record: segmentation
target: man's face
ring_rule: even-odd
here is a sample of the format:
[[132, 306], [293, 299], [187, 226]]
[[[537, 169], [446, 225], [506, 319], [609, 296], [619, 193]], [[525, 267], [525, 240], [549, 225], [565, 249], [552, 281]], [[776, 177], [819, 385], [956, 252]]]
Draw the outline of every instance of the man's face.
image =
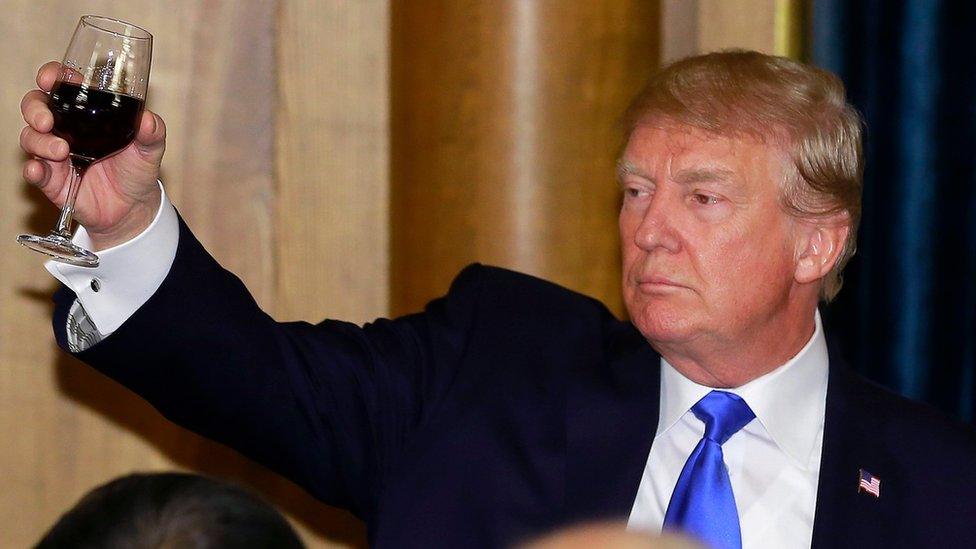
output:
[[624, 194], [619, 220], [623, 258], [623, 295], [632, 322], [650, 342], [673, 348], [689, 345], [716, 348], [732, 343], [785, 315], [794, 281], [797, 251], [794, 220], [780, 207], [779, 196], [785, 157], [777, 146], [743, 138], [725, 138], [684, 125], [639, 125], [632, 134], [620, 162], [620, 179]]

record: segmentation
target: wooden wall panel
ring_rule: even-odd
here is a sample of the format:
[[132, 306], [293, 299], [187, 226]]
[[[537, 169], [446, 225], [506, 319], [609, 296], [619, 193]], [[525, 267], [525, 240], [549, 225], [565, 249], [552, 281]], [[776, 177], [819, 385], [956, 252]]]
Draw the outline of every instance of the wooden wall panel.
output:
[[658, 2], [618, 0], [604, 2], [511, 0], [495, 2], [426, 0], [392, 4], [391, 132], [391, 307], [396, 313], [418, 310], [426, 301], [445, 292], [452, 277], [468, 262], [477, 261], [501, 265], [547, 278], [601, 299], [620, 313], [619, 259], [616, 215], [619, 196], [613, 166], [622, 140], [615, 121], [658, 63]]
[[171, 124], [176, 148], [168, 149], [163, 166], [163, 182], [171, 188], [172, 200], [200, 240], [222, 265], [239, 275], [262, 307], [271, 308], [275, 303], [275, 258], [273, 153], [275, 80], [275, 3], [258, 0], [239, 2], [194, 2], [183, 0], [184, 9], [175, 11], [185, 23], [177, 32], [177, 37], [162, 36], [159, 50], [172, 41], [181, 62], [172, 69], [176, 82], [163, 81], [159, 87], [171, 92], [172, 109], [162, 113]]
[[[324, 507], [286, 481], [223, 448], [172, 426], [137, 397], [56, 350], [51, 332], [49, 297], [56, 285], [41, 268], [41, 258], [19, 248], [12, 239], [25, 228], [43, 232], [52, 226], [57, 212], [21, 182], [19, 99], [33, 84], [34, 71], [41, 62], [60, 57], [78, 17], [84, 13], [108, 14], [139, 23], [154, 33], [156, 41], [148, 105], [166, 119], [170, 134], [162, 176], [173, 201], [204, 243], [223, 264], [242, 277], [263, 307], [287, 317], [316, 319], [326, 313], [358, 320], [385, 312], [385, 154], [386, 3], [301, 0], [181, 0], [163, 3], [152, 0], [7, 0], [0, 23], [0, 48], [11, 55], [0, 56], [0, 178], [0, 250], [5, 260], [0, 262], [0, 430], [6, 442], [0, 450], [0, 547], [28, 547], [81, 495], [102, 482], [135, 470], [189, 469], [236, 479], [263, 492], [297, 520], [310, 547], [362, 545], [363, 528], [345, 514]], [[345, 286], [327, 278], [328, 268], [350, 278], [359, 269], [367, 276]], [[311, 49], [303, 56], [280, 55], [303, 40]], [[289, 144], [304, 138], [319, 141], [298, 153]], [[356, 235], [343, 248], [330, 239], [346, 231]], [[314, 232], [311, 239], [296, 228], [296, 218]], [[318, 192], [320, 188], [340, 188], [339, 195]], [[353, 183], [351, 193], [333, 182]]]
[[699, 0], [661, 0], [661, 63], [666, 63], [692, 55], [699, 52]]
[[669, 62], [689, 55], [730, 48], [743, 48], [801, 59], [805, 49], [806, 15], [811, 0], [662, 0], [662, 61]]
[[276, 171], [278, 184], [277, 237], [279, 243], [279, 318], [321, 319], [325, 316], [360, 322], [387, 315], [388, 257], [388, 0], [339, 1], [295, 0], [282, 3], [279, 26], [278, 65], [280, 81], [277, 112]]
[[775, 18], [776, 0], [700, 0], [698, 13], [699, 29], [698, 37], [699, 51], [704, 52], [735, 47], [773, 53], [775, 49]]

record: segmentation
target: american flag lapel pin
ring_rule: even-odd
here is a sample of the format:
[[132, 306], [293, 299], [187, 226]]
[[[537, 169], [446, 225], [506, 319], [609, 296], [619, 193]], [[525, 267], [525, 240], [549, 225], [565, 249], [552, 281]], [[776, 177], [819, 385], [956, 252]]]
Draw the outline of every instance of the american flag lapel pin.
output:
[[858, 493], [865, 492], [872, 495], [876, 498], [880, 498], [880, 487], [881, 479], [875, 476], [869, 472], [863, 469], [859, 469], [859, 476]]

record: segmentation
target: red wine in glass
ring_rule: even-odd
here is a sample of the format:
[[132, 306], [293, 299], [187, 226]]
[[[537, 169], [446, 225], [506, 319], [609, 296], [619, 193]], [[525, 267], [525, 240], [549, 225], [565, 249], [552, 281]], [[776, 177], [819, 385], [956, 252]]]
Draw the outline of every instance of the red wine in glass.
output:
[[55, 229], [46, 236], [25, 234], [18, 237], [18, 242], [33, 250], [50, 256], [57, 261], [85, 267], [98, 266], [98, 257], [92, 252], [72, 243], [70, 231], [78, 190], [85, 173], [90, 165], [122, 150], [133, 140], [138, 130], [148, 85], [152, 46], [152, 34], [137, 26], [112, 18], [87, 15], [80, 19], [62, 61], [62, 70], [49, 96], [49, 106], [54, 118], [53, 134], [64, 139], [69, 145], [70, 171], [67, 196]]
[[144, 102], [137, 98], [118, 93], [83, 87], [69, 82], [58, 82], [51, 91], [49, 104], [54, 120], [53, 133], [67, 142], [72, 156], [72, 162], [82, 164], [97, 161], [123, 149], [134, 139], [143, 108]]

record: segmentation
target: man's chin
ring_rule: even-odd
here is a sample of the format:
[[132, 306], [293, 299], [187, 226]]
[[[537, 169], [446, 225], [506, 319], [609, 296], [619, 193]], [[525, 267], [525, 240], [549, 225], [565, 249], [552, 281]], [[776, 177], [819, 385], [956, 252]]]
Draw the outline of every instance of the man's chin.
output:
[[691, 340], [699, 332], [697, 328], [698, 324], [694, 314], [683, 308], [675, 308], [664, 305], [644, 307], [638, 314], [631, 313], [631, 321], [646, 339], [652, 343], [671, 344]]

